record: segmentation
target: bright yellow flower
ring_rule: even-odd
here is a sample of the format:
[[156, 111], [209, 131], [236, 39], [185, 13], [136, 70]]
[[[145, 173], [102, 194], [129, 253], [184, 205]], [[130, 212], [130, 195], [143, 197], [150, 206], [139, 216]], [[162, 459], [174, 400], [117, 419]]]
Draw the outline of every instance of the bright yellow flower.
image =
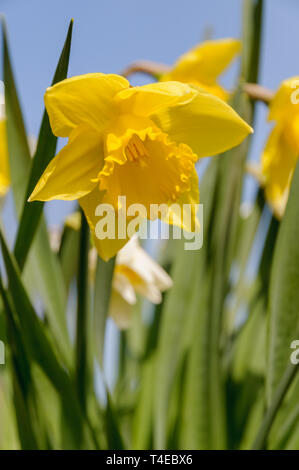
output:
[[[99, 203], [109, 203], [118, 210], [118, 196], [126, 196], [127, 204], [139, 203], [148, 208], [149, 204], [199, 203], [198, 179], [195, 167], [196, 158], [217, 154], [239, 144], [252, 130], [236, 113], [233, 109], [213, 95], [178, 82], [158, 83], [132, 88], [127, 80], [120, 76], [95, 73], [67, 79], [48, 89], [45, 95], [45, 102], [53, 132], [56, 136], [69, 137], [68, 143], [50, 163], [42, 175], [29, 199], [46, 201], [54, 199], [73, 200], [77, 198], [84, 211], [93, 235], [98, 219], [94, 212]], [[105, 260], [113, 256], [128, 240], [120, 239], [114, 239], [93, 239], [98, 252]], [[182, 226], [182, 221], [173, 218], [172, 222]]]
[[7, 192], [9, 188], [10, 184], [10, 179], [8, 158], [7, 141], [6, 129], [5, 112], [4, 97], [0, 95], [0, 197], [3, 197]]
[[275, 214], [279, 219], [283, 215], [287, 201], [291, 182], [293, 174], [299, 155], [299, 101], [298, 97], [299, 77], [294, 77], [283, 82], [271, 102], [269, 110], [269, 119], [277, 121], [271, 132], [262, 155], [261, 168], [261, 181], [265, 188], [266, 197]]
[[202, 88], [226, 101], [229, 99], [229, 93], [218, 84], [217, 79], [224, 71], [240, 51], [241, 47], [240, 41], [235, 39], [224, 39], [220, 40], [208, 40], [196, 46], [180, 57], [169, 72], [162, 76], [161, 80], [175, 80], [196, 85]]

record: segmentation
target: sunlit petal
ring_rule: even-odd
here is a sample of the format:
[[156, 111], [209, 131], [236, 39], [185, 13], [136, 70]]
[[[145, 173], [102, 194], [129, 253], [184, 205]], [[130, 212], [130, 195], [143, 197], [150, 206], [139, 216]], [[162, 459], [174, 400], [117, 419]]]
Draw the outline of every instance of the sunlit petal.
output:
[[95, 73], [75, 77], [64, 80], [46, 90], [45, 97], [45, 103], [53, 133], [58, 136], [65, 137], [69, 135], [73, 128], [79, 124], [86, 123], [98, 130], [102, 130], [106, 126], [116, 113], [115, 105], [113, 107], [113, 97], [121, 90], [126, 88], [130, 85], [126, 79], [118, 75]]
[[40, 200], [47, 201], [54, 199], [71, 200], [80, 198], [92, 190], [95, 186], [97, 182], [96, 177], [103, 165], [103, 145], [99, 138], [98, 134], [84, 124], [75, 129], [70, 136], [69, 142], [49, 164], [37, 184], [28, 201]]

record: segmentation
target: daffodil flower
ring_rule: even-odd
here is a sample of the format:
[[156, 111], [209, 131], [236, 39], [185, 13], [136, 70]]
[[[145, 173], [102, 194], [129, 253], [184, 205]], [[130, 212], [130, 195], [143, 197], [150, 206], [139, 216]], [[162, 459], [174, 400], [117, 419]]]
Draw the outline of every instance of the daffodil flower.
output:
[[154, 304], [158, 304], [162, 302], [162, 293], [172, 287], [173, 283], [170, 277], [158, 263], [153, 260], [139, 244], [137, 236], [133, 236], [132, 238], [117, 254], [115, 267], [112, 284], [112, 290], [109, 309], [109, 314], [119, 328], [124, 329], [130, 326], [132, 311], [132, 306], [136, 304], [137, 300], [137, 293]]
[[10, 179], [8, 158], [7, 141], [6, 126], [5, 111], [4, 96], [0, 94], [0, 197], [5, 196], [9, 188], [10, 184]]
[[229, 94], [225, 89], [218, 84], [217, 79], [230, 64], [235, 57], [240, 53], [241, 47], [240, 41], [235, 39], [223, 39], [219, 40], [208, 40], [196, 46], [180, 57], [168, 73], [162, 75], [161, 80], [175, 80], [196, 85], [204, 89], [226, 101], [228, 100]]
[[[197, 204], [199, 200], [198, 179], [194, 164], [198, 158], [216, 154], [239, 144], [252, 130], [231, 107], [216, 97], [204, 91], [179, 82], [163, 82], [132, 88], [127, 80], [121, 76], [96, 73], [67, 79], [49, 88], [45, 95], [45, 103], [53, 132], [56, 136], [69, 137], [68, 143], [50, 163], [42, 175], [29, 199], [47, 201], [55, 199], [70, 200], [78, 199], [94, 236], [98, 218], [94, 212], [100, 203], [107, 203], [118, 209], [118, 196], [126, 196], [127, 204], [138, 203], [148, 208], [149, 204]], [[94, 242], [100, 256], [107, 261], [129, 240], [119, 238], [117, 233], [115, 239], [94, 237]], [[172, 224], [184, 224], [173, 217]]]
[[293, 77], [283, 82], [274, 96], [270, 104], [268, 119], [276, 121], [275, 125], [270, 134], [262, 155], [259, 181], [264, 185], [266, 198], [278, 218], [282, 218], [288, 198], [290, 186], [295, 167], [298, 160], [299, 152], [299, 101], [298, 97], [299, 77]]

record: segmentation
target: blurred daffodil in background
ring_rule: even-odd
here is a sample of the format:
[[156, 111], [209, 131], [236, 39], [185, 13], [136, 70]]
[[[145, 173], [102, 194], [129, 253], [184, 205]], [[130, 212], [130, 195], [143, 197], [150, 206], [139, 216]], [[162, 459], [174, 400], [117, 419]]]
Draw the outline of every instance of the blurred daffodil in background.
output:
[[198, 44], [179, 58], [169, 72], [162, 75], [161, 80], [175, 80], [196, 85], [202, 88], [224, 100], [227, 101], [229, 97], [229, 93], [218, 83], [218, 78], [231, 63], [236, 56], [241, 52], [241, 41], [229, 38], [227, 39], [213, 40], [208, 40]]
[[[162, 293], [172, 287], [172, 282], [171, 278], [161, 266], [141, 247], [137, 236], [135, 235], [130, 240], [117, 254], [112, 284], [112, 291], [110, 300], [109, 313], [118, 327], [122, 329], [128, 328], [131, 323], [132, 308], [137, 302], [137, 293], [154, 304], [160, 304], [162, 301]], [[94, 274], [96, 263], [97, 253], [94, 247], [90, 253], [90, 268]]]
[[[151, 204], [197, 204], [199, 200], [198, 180], [195, 165], [198, 158], [214, 155], [239, 144], [253, 130], [230, 106], [211, 94], [179, 82], [163, 82], [132, 88], [126, 79], [120, 76], [95, 73], [67, 79], [48, 89], [45, 95], [45, 102], [53, 132], [56, 136], [69, 137], [69, 142], [50, 163], [42, 175], [29, 199], [45, 201], [55, 199], [71, 200], [78, 199], [93, 233], [98, 219], [95, 214], [96, 207], [101, 203], [111, 204], [116, 210], [120, 209], [118, 202], [118, 196], [126, 196], [127, 205], [138, 203], [143, 205], [148, 212]], [[100, 256], [107, 261], [129, 240], [118, 238], [117, 232], [115, 239], [106, 238], [101, 240], [94, 236], [94, 242]], [[183, 227], [183, 216], [178, 219], [177, 214], [169, 214], [170, 222]], [[187, 230], [194, 231], [196, 226], [195, 214]]]
[[[118, 327], [122, 329], [127, 329], [130, 325], [133, 305], [137, 304], [137, 293], [154, 304], [158, 304], [162, 302], [162, 293], [172, 287], [173, 283], [171, 278], [167, 273], [141, 246], [137, 235], [134, 235], [124, 247], [117, 253], [112, 284], [112, 290], [108, 314], [112, 317]], [[92, 247], [89, 253], [89, 280], [93, 285], [95, 281], [96, 266], [98, 254], [96, 248]], [[77, 211], [69, 215], [65, 221], [65, 227], [70, 228], [76, 232], [79, 232], [81, 225], [81, 213]], [[61, 232], [56, 230], [51, 230], [51, 245], [57, 253], [61, 240]]]
[[285, 80], [280, 86], [270, 103], [268, 119], [275, 122], [274, 127], [270, 134], [261, 158], [261, 167], [258, 173], [258, 177], [261, 183], [265, 188], [265, 192], [267, 200], [277, 217], [282, 218], [288, 198], [290, 186], [298, 158], [299, 154], [299, 102], [298, 98], [299, 76]]
[[7, 192], [9, 188], [10, 184], [10, 178], [8, 158], [7, 141], [6, 129], [5, 112], [4, 95], [0, 94], [0, 197], [3, 197]]

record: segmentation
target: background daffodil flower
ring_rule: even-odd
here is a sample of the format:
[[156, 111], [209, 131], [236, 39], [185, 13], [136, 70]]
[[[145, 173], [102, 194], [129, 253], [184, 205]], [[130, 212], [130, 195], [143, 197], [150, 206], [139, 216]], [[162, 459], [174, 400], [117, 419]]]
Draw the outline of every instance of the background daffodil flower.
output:
[[[172, 287], [173, 283], [171, 278], [167, 273], [140, 245], [138, 237], [136, 233], [129, 241], [117, 254], [115, 262], [112, 285], [112, 290], [108, 314], [112, 317], [117, 326], [122, 329], [130, 327], [132, 311], [132, 306], [137, 303], [137, 293], [154, 304], [158, 304], [162, 302], [162, 293]], [[97, 259], [98, 255], [96, 248], [92, 247], [89, 252], [89, 279], [91, 284], [95, 283]], [[77, 211], [68, 216], [65, 221], [65, 226], [70, 228], [75, 231], [79, 232], [81, 225], [81, 213]], [[57, 253], [61, 242], [61, 231], [53, 228], [50, 233], [51, 246]]]
[[[139, 244], [138, 238], [135, 234], [131, 239], [117, 254], [112, 284], [112, 290], [109, 308], [109, 314], [119, 328], [124, 329], [128, 328], [131, 322], [132, 308], [137, 302], [137, 293], [154, 304], [158, 304], [162, 302], [162, 293], [172, 287], [173, 283], [171, 278], [161, 266], [149, 256], [145, 250]], [[90, 253], [90, 266], [94, 276], [96, 265], [97, 253], [94, 247]]]
[[[194, 164], [198, 158], [216, 154], [239, 144], [252, 130], [231, 107], [213, 95], [180, 82], [163, 82], [132, 88], [126, 79], [120, 76], [95, 73], [67, 79], [48, 89], [45, 95], [45, 102], [53, 132], [56, 136], [69, 137], [68, 143], [50, 163], [42, 175], [29, 199], [47, 201], [55, 199], [71, 200], [78, 199], [94, 236], [97, 218], [95, 214], [96, 207], [101, 203], [108, 203], [118, 210], [118, 196], [126, 196], [128, 206], [133, 203], [140, 203], [148, 209], [150, 204], [193, 204], [199, 202], [198, 179]], [[116, 238], [100, 240], [94, 237], [94, 242], [100, 256], [107, 261], [129, 240], [118, 238], [116, 232]], [[173, 216], [171, 222], [182, 226], [182, 221]], [[197, 225], [194, 218], [190, 231]]]
[[162, 76], [160, 80], [175, 80], [196, 85], [204, 89], [226, 101], [228, 100], [229, 94], [225, 89], [218, 84], [217, 79], [230, 64], [235, 57], [240, 53], [241, 47], [241, 41], [234, 39], [223, 39], [219, 40], [207, 40], [196, 46], [179, 58], [170, 71]]
[[7, 192], [9, 188], [10, 184], [10, 178], [8, 158], [7, 141], [6, 126], [5, 111], [4, 96], [0, 94], [0, 197], [3, 197]]
[[299, 105], [298, 94], [295, 88], [299, 86], [299, 77], [293, 77], [283, 82], [276, 93], [270, 104], [268, 119], [277, 121], [270, 134], [261, 158], [260, 180], [265, 187], [265, 192], [267, 200], [277, 217], [282, 218], [288, 198], [290, 186], [293, 174], [299, 155]]

